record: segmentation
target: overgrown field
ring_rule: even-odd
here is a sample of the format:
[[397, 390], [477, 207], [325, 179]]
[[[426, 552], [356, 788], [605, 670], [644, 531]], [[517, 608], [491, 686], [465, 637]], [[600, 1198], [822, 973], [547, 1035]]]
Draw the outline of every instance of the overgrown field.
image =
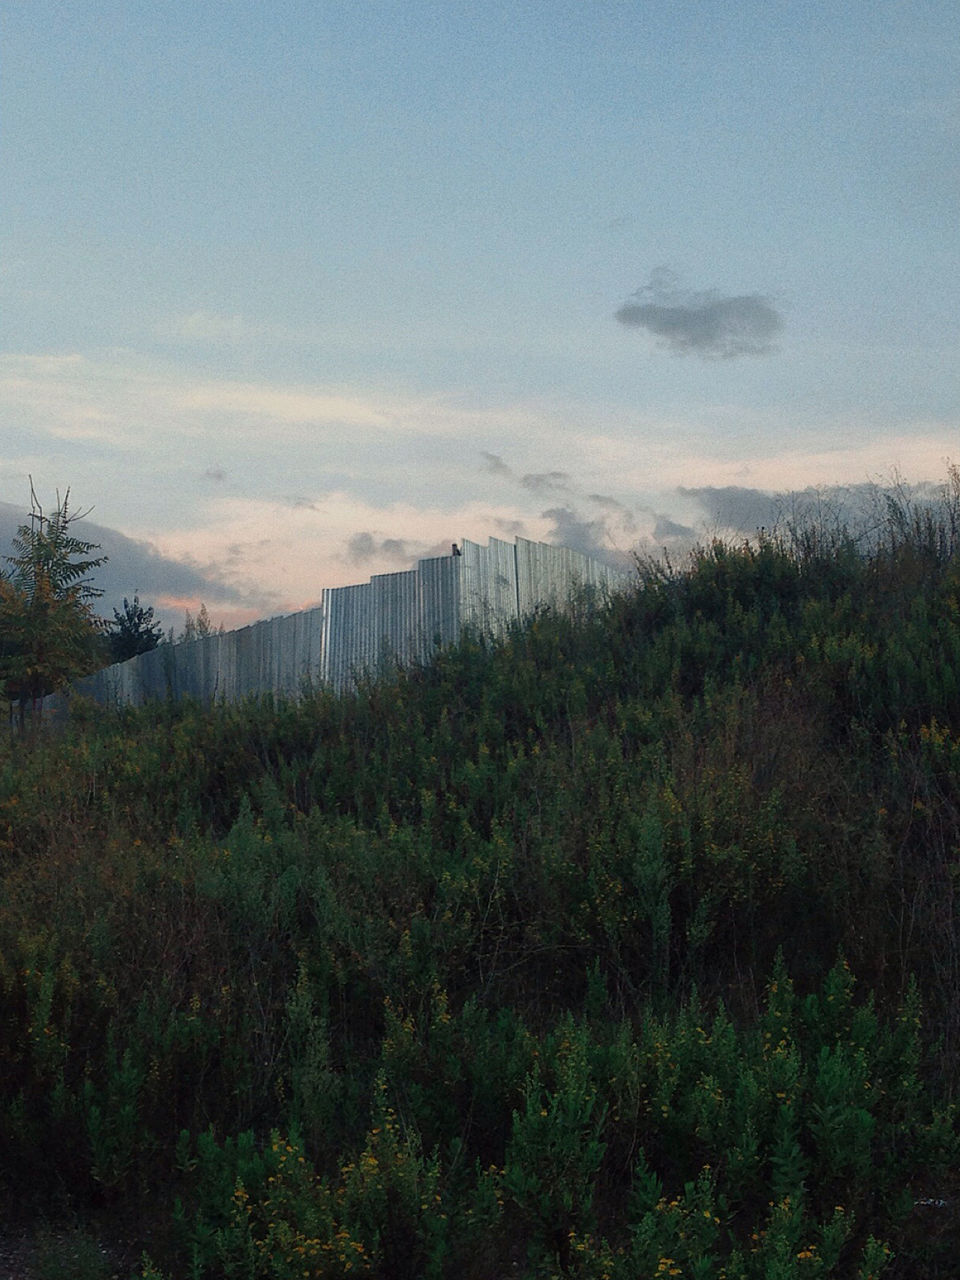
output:
[[140, 1233], [144, 1278], [428, 1277], [763, 1278], [956, 1276], [960, 1246], [955, 1098], [960, 1076], [960, 535], [955, 492], [934, 512], [892, 507], [869, 549], [819, 528], [736, 548], [712, 544], [677, 571], [641, 566], [635, 593], [561, 617], [546, 612], [496, 646], [469, 639], [425, 668], [368, 681], [350, 698], [312, 690], [298, 704], [262, 702], [208, 710], [181, 704], [117, 713], [78, 707], [64, 730], [2, 745], [0, 775], [0, 1215], [121, 1224]]

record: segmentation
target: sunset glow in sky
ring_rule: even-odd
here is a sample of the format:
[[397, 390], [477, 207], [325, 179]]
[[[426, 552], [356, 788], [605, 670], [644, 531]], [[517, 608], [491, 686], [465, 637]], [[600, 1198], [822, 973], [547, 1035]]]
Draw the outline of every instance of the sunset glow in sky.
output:
[[451, 539], [522, 535], [620, 555], [738, 519], [737, 502], [750, 494], [901, 477], [938, 482], [960, 454], [960, 25], [954, 0], [797, 3], [774, 0], [529, 0], [512, 4], [414, 0], [31, 0], [0, 15], [3, 215], [0, 225], [0, 502], [25, 507], [30, 473], [46, 502], [67, 486], [100, 526], [120, 533], [112, 571], [167, 612], [200, 602], [229, 624], [314, 603], [322, 590], [448, 550]]

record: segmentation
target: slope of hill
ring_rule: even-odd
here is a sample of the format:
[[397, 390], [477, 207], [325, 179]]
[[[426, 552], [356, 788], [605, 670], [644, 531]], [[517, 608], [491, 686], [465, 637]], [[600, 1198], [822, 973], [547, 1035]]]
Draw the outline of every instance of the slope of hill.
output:
[[8, 742], [0, 771], [0, 1204], [29, 1216], [68, 1207], [83, 1218], [138, 1224], [153, 1277], [423, 1276], [754, 1277], [955, 1275], [958, 1239], [955, 1098], [960, 1054], [960, 553], [960, 495], [952, 488], [939, 511], [895, 507], [869, 551], [817, 527], [739, 547], [705, 546], [681, 569], [641, 566], [636, 592], [562, 616], [546, 610], [496, 644], [470, 637], [432, 662], [340, 697], [320, 688], [297, 704], [266, 699], [211, 711], [184, 702], [113, 714], [78, 707], [64, 735], [28, 748]]

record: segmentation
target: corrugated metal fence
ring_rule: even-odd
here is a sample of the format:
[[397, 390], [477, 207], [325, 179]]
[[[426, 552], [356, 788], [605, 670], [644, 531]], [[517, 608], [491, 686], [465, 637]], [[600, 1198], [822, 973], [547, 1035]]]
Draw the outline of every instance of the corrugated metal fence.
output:
[[458, 554], [419, 561], [415, 570], [373, 576], [368, 583], [324, 590], [318, 608], [259, 622], [238, 630], [175, 645], [163, 644], [156, 650], [105, 669], [75, 684], [75, 690], [104, 704], [137, 704], [158, 698], [190, 696], [201, 701], [233, 700], [256, 693], [298, 694], [306, 681], [321, 682], [341, 691], [350, 688], [360, 673], [381, 671], [387, 664], [425, 661], [437, 646], [456, 642], [466, 626], [493, 636], [542, 605], [564, 609], [580, 590], [609, 591], [628, 585], [627, 575], [579, 552], [518, 538], [514, 545], [491, 537], [487, 546], [464, 540]]

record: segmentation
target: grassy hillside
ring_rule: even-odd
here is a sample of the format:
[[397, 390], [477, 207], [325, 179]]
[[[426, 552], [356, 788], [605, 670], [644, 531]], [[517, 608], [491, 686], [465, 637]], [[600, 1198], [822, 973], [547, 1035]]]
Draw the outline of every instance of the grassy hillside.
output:
[[469, 639], [425, 668], [366, 683], [350, 698], [312, 690], [297, 704], [262, 702], [207, 711], [184, 703], [116, 713], [78, 706], [66, 730], [33, 743], [5, 742], [0, 769], [0, 1213], [134, 1224], [151, 1259], [136, 1270], [145, 1277], [609, 1277], [757, 1278], [955, 1275], [958, 1246], [956, 1091], [960, 1075], [960, 501], [955, 486], [936, 510], [893, 505], [869, 547], [815, 527], [741, 547], [705, 546], [683, 568], [640, 567], [636, 592], [563, 618], [545, 612], [497, 646]]

